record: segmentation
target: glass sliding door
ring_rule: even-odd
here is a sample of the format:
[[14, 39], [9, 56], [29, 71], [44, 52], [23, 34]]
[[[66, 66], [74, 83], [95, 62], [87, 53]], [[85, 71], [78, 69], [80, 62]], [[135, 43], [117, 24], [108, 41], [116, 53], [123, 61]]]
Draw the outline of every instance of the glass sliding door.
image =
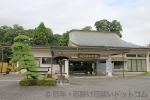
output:
[[137, 71], [142, 71], [142, 60], [137, 60]]
[[132, 71], [137, 71], [136, 60], [132, 60]]
[[144, 59], [130, 59], [129, 61], [128, 59], [127, 66], [127, 70], [129, 71], [138, 72], [142, 72], [147, 71], [147, 70], [146, 60]]
[[128, 60], [127, 63], [127, 69], [128, 71], [132, 71], [131, 66], [131, 60]]
[[146, 64], [146, 60], [142, 60], [142, 71], [146, 71], [147, 70], [146, 66], [147, 68]]

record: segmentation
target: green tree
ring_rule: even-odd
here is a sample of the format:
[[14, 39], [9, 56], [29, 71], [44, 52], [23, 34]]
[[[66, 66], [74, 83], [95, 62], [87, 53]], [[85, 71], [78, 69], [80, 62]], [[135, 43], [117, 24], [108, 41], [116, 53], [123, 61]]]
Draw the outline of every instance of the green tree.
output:
[[116, 20], [113, 20], [110, 24], [110, 31], [115, 32], [121, 37], [122, 37], [122, 34], [119, 32], [123, 31], [122, 28], [121, 24], [119, 24], [121, 23]]
[[17, 32], [22, 31], [25, 29], [23, 27], [17, 24], [14, 24], [13, 26], [13, 30], [15, 31], [19, 31]]
[[107, 21], [109, 20], [104, 19], [103, 20], [97, 21], [95, 22], [94, 26], [95, 26], [97, 31], [104, 31], [115, 32], [120, 36], [118, 37], [122, 37], [121, 33], [120, 32], [122, 31], [122, 27], [120, 23], [121, 22], [116, 21], [118, 20], [114, 20], [111, 22]]
[[83, 30], [92, 30], [92, 27], [90, 26], [85, 26], [85, 27], [81, 29]]
[[23, 32], [19, 35], [25, 35], [29, 37], [29, 44], [32, 45], [33, 45], [33, 37], [34, 29], [30, 29], [26, 30], [22, 31]]
[[19, 35], [24, 33], [24, 28], [23, 27], [18, 25], [19, 24], [14, 24], [13, 27], [8, 29], [4, 35], [4, 42], [8, 43], [9, 44], [13, 44], [14, 40], [15, 37]]
[[150, 47], [150, 44], [145, 45], [148, 47]]
[[[12, 28], [5, 25], [0, 27], [0, 61], [3, 62], [1, 61], [6, 62], [8, 63], [11, 58], [12, 53], [10, 49], [6, 48], [5, 49], [4, 47], [2, 51], [2, 47], [1, 45], [3, 44], [7, 44], [7, 40], [5, 43], [4, 38], [4, 37], [7, 32], [12, 29]], [[3, 57], [2, 55], [3, 53]]]
[[49, 45], [50, 33], [51, 32], [50, 29], [46, 28], [43, 22], [41, 22], [39, 26], [36, 28], [35, 28], [33, 36], [33, 41], [35, 45]]
[[59, 34], [54, 34], [52, 38], [52, 41], [50, 43], [51, 46], [60, 46], [59, 42], [61, 35]]
[[18, 62], [18, 66], [19, 65], [17, 68], [15, 68], [16, 71], [20, 71], [20, 70], [25, 69], [28, 71], [22, 74], [23, 75], [28, 77], [29, 74], [33, 79], [36, 79], [37, 76], [39, 76], [41, 75], [37, 72], [36, 63], [34, 59], [33, 54], [30, 53], [30, 47], [28, 43], [29, 43], [29, 37], [24, 35], [20, 35], [16, 37], [15, 36], [14, 41], [15, 41], [12, 46], [11, 49], [12, 47], [13, 56], [11, 60], [11, 62]]
[[68, 32], [64, 33], [63, 33], [60, 38], [59, 43], [60, 46], [68, 46], [69, 34]]
[[49, 35], [48, 42], [51, 46], [51, 42], [53, 41], [53, 31], [49, 28], [47, 28]]
[[5, 32], [4, 38], [4, 42], [9, 44], [13, 44], [14, 40], [14, 37], [18, 36], [18, 33], [16, 32], [12, 29], [10, 30], [6, 33]]
[[[12, 53], [11, 49], [7, 48], [3, 48], [3, 49], [2, 51], [2, 46], [0, 44], [0, 61], [3, 62], [1, 61], [9, 63], [9, 61], [10, 61], [12, 57]], [[3, 57], [2, 55], [3, 52]]]
[[11, 49], [7, 48], [3, 48], [3, 62], [5, 62], [9, 63], [9, 61], [10, 61], [12, 57], [12, 53]]
[[97, 31], [111, 31], [109, 30], [110, 24], [110, 22], [108, 20], [104, 19], [103, 20], [97, 21], [95, 22], [94, 26], [96, 27]]
[[5, 25], [3, 26], [1, 26], [0, 29], [0, 43], [4, 43], [4, 37], [7, 32], [12, 28], [10, 27], [9, 27]]
[[[13, 44], [14, 40], [14, 37], [18, 36], [18, 34], [21, 34], [19, 33], [24, 31], [24, 28], [23, 27], [18, 25], [19, 24], [14, 24], [13, 27], [10, 27], [5, 25], [0, 27], [0, 45], [1, 45], [2, 44]], [[0, 60], [1, 61], [9, 63], [10, 59], [11, 59], [12, 55], [11, 49], [5, 48], [4, 47], [2, 52], [2, 47], [0, 46]], [[2, 54], [3, 52], [3, 61], [2, 58]]]

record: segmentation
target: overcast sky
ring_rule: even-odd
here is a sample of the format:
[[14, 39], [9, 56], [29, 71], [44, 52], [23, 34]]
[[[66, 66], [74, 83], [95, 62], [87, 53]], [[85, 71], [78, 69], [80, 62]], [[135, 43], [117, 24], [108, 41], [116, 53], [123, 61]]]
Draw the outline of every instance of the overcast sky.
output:
[[86, 26], [92, 26], [92, 29], [95, 30], [94, 23], [97, 21], [101, 20], [106, 19], [109, 21], [116, 20], [120, 22], [124, 30], [120, 33], [122, 33], [123, 37], [122, 39], [128, 42], [129, 42], [140, 45], [147, 45], [150, 41], [150, 0], [0, 0], [0, 26], [7, 25], [7, 26], [11, 26], [14, 24], [18, 24], [22, 26], [26, 29], [33, 29], [38, 26], [40, 22], [44, 22], [45, 26], [52, 29], [53, 33], [56, 33], [61, 34], [72, 29], [80, 29]]

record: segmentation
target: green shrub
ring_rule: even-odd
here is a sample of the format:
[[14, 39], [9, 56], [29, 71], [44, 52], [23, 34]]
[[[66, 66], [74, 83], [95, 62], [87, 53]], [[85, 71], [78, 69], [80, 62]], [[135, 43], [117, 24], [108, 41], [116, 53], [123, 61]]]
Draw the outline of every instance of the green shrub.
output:
[[19, 82], [19, 85], [22, 86], [30, 86], [37, 85], [37, 80], [32, 79], [28, 78], [25, 78]]
[[38, 80], [27, 78], [25, 78], [19, 82], [19, 85], [22, 86], [32, 86], [36, 85], [41, 86], [54, 86], [55, 84], [55, 79], [53, 78], [45, 78]]
[[30, 84], [30, 79], [25, 78], [19, 82], [19, 85], [22, 86], [29, 86]]
[[54, 86], [55, 84], [55, 79], [53, 78], [42, 78], [44, 79], [37, 80], [37, 85], [42, 86]]
[[30, 85], [32, 86], [37, 85], [37, 80], [35, 79], [30, 79]]

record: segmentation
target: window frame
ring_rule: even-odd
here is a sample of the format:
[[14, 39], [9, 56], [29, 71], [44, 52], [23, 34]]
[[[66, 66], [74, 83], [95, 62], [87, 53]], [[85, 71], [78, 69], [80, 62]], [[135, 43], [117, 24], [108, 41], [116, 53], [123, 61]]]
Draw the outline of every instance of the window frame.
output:
[[[139, 57], [146, 58], [146, 54], [138, 54], [137, 57]], [[143, 55], [144, 55], [144, 56], [143, 57]]]
[[[52, 62], [51, 63], [52, 57], [41, 57], [41, 61], [42, 59], [41, 63], [44, 64], [51, 64]], [[43, 63], [43, 59], [46, 58], [50, 59], [50, 63]]]
[[[42, 57], [41, 58], [42, 61], [41, 61], [42, 64], [59, 64], [58, 59], [50, 57]], [[44, 58], [49, 58], [51, 60], [50, 63], [43, 63], [43, 61], [42, 63], [43, 59]]]
[[42, 58], [38, 57], [34, 57], [34, 60], [39, 60], [39, 65], [38, 63], [39, 66], [37, 66], [37, 62], [36, 64], [36, 68], [37, 67], [40, 67], [40, 59]]

